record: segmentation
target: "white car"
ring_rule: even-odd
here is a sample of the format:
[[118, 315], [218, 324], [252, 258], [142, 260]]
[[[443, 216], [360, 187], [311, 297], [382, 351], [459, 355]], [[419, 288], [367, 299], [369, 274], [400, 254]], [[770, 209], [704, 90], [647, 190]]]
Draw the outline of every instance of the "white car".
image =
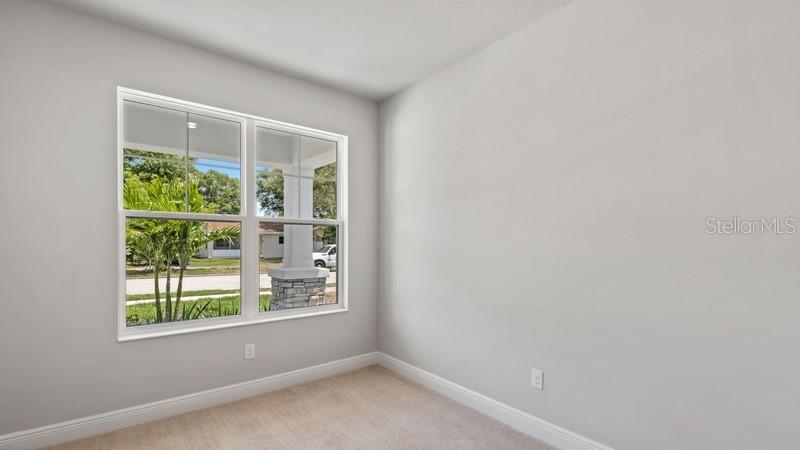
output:
[[319, 251], [313, 253], [314, 265], [321, 268], [336, 268], [336, 263], [337, 259], [336, 257], [337, 249], [337, 245], [324, 245]]

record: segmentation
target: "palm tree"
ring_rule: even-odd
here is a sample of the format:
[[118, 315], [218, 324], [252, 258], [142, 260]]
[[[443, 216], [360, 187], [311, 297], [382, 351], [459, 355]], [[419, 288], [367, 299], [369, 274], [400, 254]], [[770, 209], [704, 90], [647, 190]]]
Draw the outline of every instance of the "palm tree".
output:
[[[239, 230], [234, 226], [208, 230], [204, 221], [185, 220], [142, 219], [128, 219], [126, 226], [126, 250], [135, 257], [142, 259], [153, 269], [156, 316], [156, 323], [175, 321], [180, 319], [179, 309], [182, 292], [184, 275], [192, 256], [211, 241], [222, 239], [231, 241], [239, 237]], [[166, 182], [157, 178], [144, 183], [135, 176], [126, 177], [123, 192], [123, 201], [125, 209], [138, 210], [150, 210], [172, 212], [210, 212], [203, 204], [203, 199], [195, 182], [172, 181]], [[178, 282], [174, 307], [172, 302], [171, 281], [171, 267], [177, 263], [179, 267]], [[161, 269], [165, 270], [165, 308], [162, 314], [159, 278]]]
[[162, 221], [147, 219], [129, 219], [126, 224], [126, 247], [128, 253], [144, 260], [153, 271], [156, 314], [156, 319], [159, 323], [163, 321], [160, 298], [159, 275], [168, 260], [169, 245]]
[[173, 231], [174, 255], [179, 266], [178, 283], [177, 287], [175, 304], [172, 313], [171, 321], [178, 321], [179, 313], [179, 307], [182, 294], [183, 282], [184, 275], [191, 258], [209, 243], [218, 240], [223, 240], [232, 241], [239, 238], [240, 232], [237, 227], [225, 227], [212, 230], [208, 230], [205, 223], [196, 221], [180, 221]]

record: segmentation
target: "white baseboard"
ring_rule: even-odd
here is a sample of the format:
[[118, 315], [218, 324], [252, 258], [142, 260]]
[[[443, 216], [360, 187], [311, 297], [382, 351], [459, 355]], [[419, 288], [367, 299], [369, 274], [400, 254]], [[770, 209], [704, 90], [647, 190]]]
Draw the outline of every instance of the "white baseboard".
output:
[[65, 442], [115, 430], [224, 403], [347, 372], [378, 363], [378, 352], [371, 352], [327, 363], [240, 383], [159, 401], [54, 424], [2, 435], [0, 435], [0, 450], [32, 449]]
[[377, 363], [399, 374], [514, 428], [563, 450], [614, 450], [609, 447], [519, 410], [412, 365], [380, 352], [371, 352], [306, 368], [204, 391], [45, 426], [29, 429], [0, 436], [0, 450], [32, 449], [65, 442], [107, 432], [237, 400], [307, 382], [351, 371]]
[[400, 360], [384, 353], [378, 353], [378, 363], [386, 368], [484, 414], [510, 426], [515, 429], [563, 450], [614, 450], [610, 447], [602, 444], [517, 409]]

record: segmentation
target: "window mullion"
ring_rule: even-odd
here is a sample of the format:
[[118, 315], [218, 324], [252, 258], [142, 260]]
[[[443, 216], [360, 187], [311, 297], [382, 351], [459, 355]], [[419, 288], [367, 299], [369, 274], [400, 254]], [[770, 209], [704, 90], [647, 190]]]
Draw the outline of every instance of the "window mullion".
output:
[[256, 216], [257, 211], [256, 194], [256, 147], [255, 126], [253, 120], [246, 120], [245, 127], [246, 134], [244, 141], [242, 176], [243, 180], [242, 187], [244, 192], [245, 222], [244, 236], [247, 242], [242, 247], [243, 272], [241, 305], [243, 305], [242, 313], [245, 318], [250, 319], [254, 318], [259, 311], [259, 302], [260, 288], [259, 284], [260, 250], [260, 241], [258, 220]]
[[217, 221], [226, 222], [236, 222], [245, 220], [245, 216], [239, 215], [214, 214], [202, 213], [169, 212], [165, 211], [130, 210], [122, 210], [124, 217], [131, 218], [173, 219], [182, 220]]
[[265, 223], [295, 224], [302, 225], [329, 225], [338, 226], [343, 224], [342, 220], [326, 219], [300, 218], [288, 217], [258, 217], [258, 221]]

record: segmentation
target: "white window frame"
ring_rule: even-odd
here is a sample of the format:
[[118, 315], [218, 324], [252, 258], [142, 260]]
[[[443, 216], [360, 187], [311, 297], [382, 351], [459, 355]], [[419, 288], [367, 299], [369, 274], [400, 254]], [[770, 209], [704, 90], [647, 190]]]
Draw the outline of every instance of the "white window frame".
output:
[[[117, 174], [118, 244], [117, 248], [118, 276], [117, 309], [118, 341], [128, 341], [316, 316], [348, 311], [348, 286], [347, 167], [347, 136], [164, 96], [117, 86]], [[123, 206], [124, 117], [123, 108], [125, 101], [133, 101], [237, 122], [241, 124], [241, 142], [240, 177], [241, 209], [238, 215], [125, 210]], [[240, 258], [241, 268], [240, 315], [128, 327], [126, 323], [126, 276], [125, 227], [127, 218], [158, 218], [240, 222], [241, 226]], [[337, 151], [337, 218], [333, 220], [257, 216], [255, 172], [256, 148], [256, 127], [263, 127], [336, 142]], [[259, 256], [258, 233], [260, 221], [285, 224], [332, 225], [337, 227], [337, 303], [276, 311], [259, 312], [260, 277], [258, 260]]]

